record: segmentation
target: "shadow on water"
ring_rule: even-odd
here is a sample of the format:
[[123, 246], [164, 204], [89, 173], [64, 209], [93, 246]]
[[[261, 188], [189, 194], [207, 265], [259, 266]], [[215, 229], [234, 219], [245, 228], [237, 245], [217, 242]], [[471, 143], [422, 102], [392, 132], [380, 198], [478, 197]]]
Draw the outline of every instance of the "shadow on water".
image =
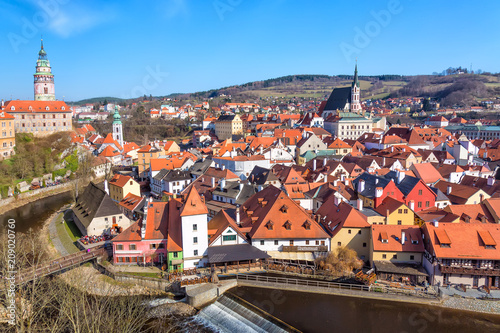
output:
[[4, 228], [7, 224], [8, 219], [15, 219], [16, 223], [16, 232], [26, 233], [31, 228], [34, 230], [40, 229], [43, 225], [43, 223], [50, 215], [59, 210], [65, 205], [72, 201], [72, 196], [70, 191], [62, 193], [52, 196], [43, 198], [6, 212], [0, 211], [0, 225]]
[[247, 287], [238, 287], [232, 290], [235, 294], [272, 315], [304, 332], [454, 332], [500, 332], [500, 316], [498, 315], [469, 312], [421, 304], [414, 304], [392, 301], [379, 300], [342, 296], [328, 295]]

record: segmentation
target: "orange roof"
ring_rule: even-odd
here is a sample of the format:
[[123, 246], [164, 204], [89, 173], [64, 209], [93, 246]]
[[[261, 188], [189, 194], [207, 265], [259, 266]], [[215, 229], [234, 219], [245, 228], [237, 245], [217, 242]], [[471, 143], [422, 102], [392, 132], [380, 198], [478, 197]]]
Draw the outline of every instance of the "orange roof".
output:
[[288, 197], [285, 193], [272, 185], [270, 185], [247, 200], [242, 207], [241, 220], [242, 227], [250, 228], [249, 236], [254, 239], [323, 239], [328, 238], [328, 235], [318, 223], [312, 219], [308, 213], [294, 201]]
[[127, 153], [133, 150], [139, 149], [139, 147], [136, 143], [132, 142], [126, 142], [128, 143], [124, 143], [123, 150], [124, 148], [124, 153]]
[[390, 197], [386, 197], [380, 205], [375, 208], [376, 211], [380, 214], [386, 217], [387, 217], [387, 212], [392, 213], [403, 206], [407, 209], [409, 209], [408, 208], [405, 203], [399, 201]]
[[317, 213], [321, 218], [321, 222], [325, 228], [332, 236], [336, 235], [342, 228], [367, 228], [371, 225], [367, 222], [367, 218], [363, 213], [343, 201], [339, 205], [335, 205], [335, 199], [334, 195], [330, 195], [328, 198], [318, 210]]
[[246, 239], [246, 235], [241, 231], [241, 229], [232, 218], [228, 215], [224, 209], [221, 209], [208, 223], [208, 228], [210, 236], [209, 241], [209, 245], [211, 244], [229, 227], [237, 233], [244, 239]]
[[121, 154], [110, 146], [106, 146], [104, 150], [99, 154], [100, 156], [109, 157], [113, 157]]
[[192, 187], [190, 191], [187, 195], [184, 205], [182, 208], [180, 216], [188, 216], [204, 214], [208, 214], [208, 210], [204, 202], [194, 187]]
[[425, 228], [426, 232], [429, 236], [432, 248], [436, 257], [441, 258], [453, 258], [483, 260], [500, 260], [500, 251], [495, 247], [500, 241], [500, 229], [497, 224], [487, 223], [440, 223], [437, 228], [431, 223], [426, 223]]
[[15, 119], [15, 117], [11, 115], [4, 111], [1, 111], [0, 114], [0, 119]]
[[[373, 249], [374, 251], [401, 252], [424, 252], [424, 247], [420, 227], [416, 226], [394, 225], [372, 225], [372, 237]], [[405, 234], [405, 239], [403, 245], [402, 235], [403, 231]]]
[[416, 177], [421, 179], [427, 184], [434, 183], [438, 181], [443, 179], [441, 175], [437, 169], [430, 163], [414, 163], [411, 167], [411, 168], [414, 172]]
[[119, 174], [115, 174], [111, 180], [109, 181], [110, 185], [114, 185], [122, 188], [126, 185], [129, 180], [135, 182], [132, 177]]
[[143, 198], [139, 196], [135, 195], [131, 193], [128, 193], [119, 203], [119, 205], [131, 211], [133, 210], [142, 202]]
[[10, 113], [34, 113], [38, 112], [42, 113], [47, 112], [57, 112], [68, 113], [72, 112], [69, 106], [63, 101], [42, 101], [20, 100], [13, 100], [5, 102], [4, 110]]
[[348, 149], [352, 148], [352, 147], [343, 141], [341, 139], [337, 138], [328, 146], [328, 149]]

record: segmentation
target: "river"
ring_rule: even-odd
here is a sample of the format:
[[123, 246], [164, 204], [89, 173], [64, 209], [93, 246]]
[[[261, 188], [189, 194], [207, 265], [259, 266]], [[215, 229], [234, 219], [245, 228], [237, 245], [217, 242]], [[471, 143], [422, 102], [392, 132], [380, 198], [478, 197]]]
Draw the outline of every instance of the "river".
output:
[[413, 304], [391, 301], [343, 296], [316, 294], [248, 287], [238, 287], [231, 290], [231, 292], [281, 320], [304, 332], [456, 332], [500, 332], [500, 315], [463, 311], [422, 304]]
[[16, 232], [26, 233], [31, 228], [35, 230], [42, 228], [45, 220], [51, 215], [72, 201], [72, 196], [70, 191], [67, 192], [62, 193], [52, 196], [43, 198], [33, 202], [25, 204], [25, 205], [6, 212], [1, 212], [0, 219], [0, 225], [5, 228], [8, 219], [16, 219]]

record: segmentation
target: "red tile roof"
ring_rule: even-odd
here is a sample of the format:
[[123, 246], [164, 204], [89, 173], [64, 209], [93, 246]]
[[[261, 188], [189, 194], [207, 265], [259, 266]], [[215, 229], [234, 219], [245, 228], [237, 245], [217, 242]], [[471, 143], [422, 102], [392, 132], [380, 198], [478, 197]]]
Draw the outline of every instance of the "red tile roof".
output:
[[[401, 252], [424, 252], [424, 247], [420, 227], [416, 226], [392, 225], [372, 225], [372, 242], [374, 251]], [[404, 244], [402, 244], [402, 232], [405, 232], [405, 239]], [[382, 242], [383, 239], [388, 241], [386, 242]]]

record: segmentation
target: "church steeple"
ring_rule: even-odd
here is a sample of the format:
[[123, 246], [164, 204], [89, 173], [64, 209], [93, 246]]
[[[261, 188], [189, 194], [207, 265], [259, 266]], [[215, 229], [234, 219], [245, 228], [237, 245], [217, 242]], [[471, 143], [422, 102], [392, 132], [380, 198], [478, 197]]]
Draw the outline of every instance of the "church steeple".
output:
[[113, 139], [114, 139], [123, 147], [123, 133], [122, 126], [121, 117], [118, 111], [118, 107], [119, 106], [115, 105], [115, 111], [113, 117], [113, 121], [112, 125], [113, 135], [112, 133]]
[[356, 86], [354, 85], [356, 85], [359, 89], [360, 85], [358, 78], [357, 61], [358, 60], [356, 60], [354, 76], [354, 81], [353, 79], [352, 87]]
[[38, 54], [38, 59], [36, 65], [36, 72], [34, 75], [34, 99], [40, 101], [55, 101], [55, 94], [54, 77], [51, 72], [51, 68], [49, 60], [48, 60], [46, 51], [44, 49], [43, 43], [43, 39], [41, 39], [41, 48]]

